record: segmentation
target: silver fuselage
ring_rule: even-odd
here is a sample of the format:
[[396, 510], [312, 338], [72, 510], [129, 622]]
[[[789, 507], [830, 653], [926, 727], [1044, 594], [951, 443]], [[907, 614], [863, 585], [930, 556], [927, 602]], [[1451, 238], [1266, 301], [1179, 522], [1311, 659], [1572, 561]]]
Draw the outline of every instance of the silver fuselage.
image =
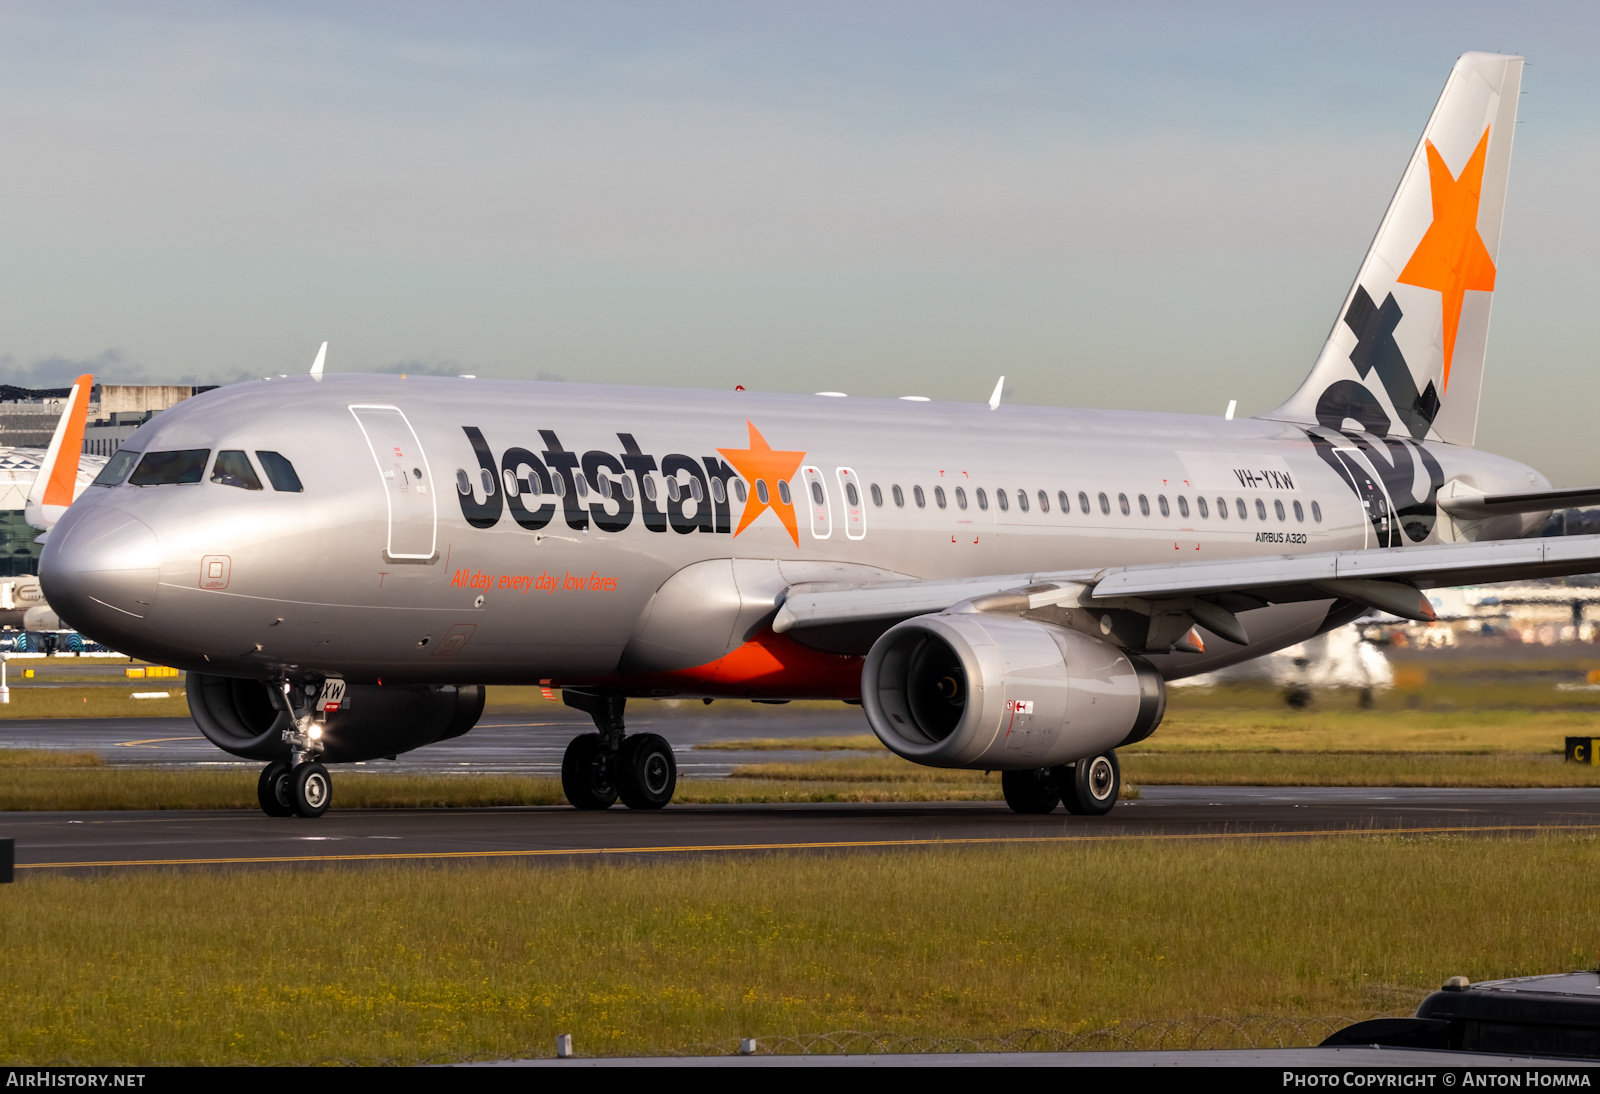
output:
[[[860, 649], [809, 645], [765, 627], [775, 600], [792, 581], [1008, 574], [1520, 536], [1541, 514], [1461, 525], [1435, 510], [1435, 494], [1449, 481], [1486, 494], [1547, 488], [1537, 471], [1477, 450], [1263, 421], [1162, 414], [421, 377], [334, 375], [242, 384], [204, 394], [161, 414], [127, 443], [136, 450], [278, 451], [294, 464], [304, 491], [246, 490], [204, 478], [194, 484], [92, 487], [68, 510], [47, 540], [40, 573], [51, 605], [85, 635], [142, 658], [213, 674], [269, 679], [289, 672], [383, 683], [608, 685], [636, 694], [850, 698], [859, 694]], [[1168, 678], [1199, 672], [1288, 645], [1330, 625], [1329, 601], [1262, 607], [1250, 625], [1251, 645], [1151, 657]], [[757, 489], [745, 467], [788, 467], [794, 531], [785, 524], [776, 473], [762, 478], [768, 505], [740, 531]], [[662, 468], [679, 480], [678, 501], [671, 501]], [[845, 494], [853, 483], [860, 497], [852, 515]], [[779, 458], [762, 453], [751, 426]]]

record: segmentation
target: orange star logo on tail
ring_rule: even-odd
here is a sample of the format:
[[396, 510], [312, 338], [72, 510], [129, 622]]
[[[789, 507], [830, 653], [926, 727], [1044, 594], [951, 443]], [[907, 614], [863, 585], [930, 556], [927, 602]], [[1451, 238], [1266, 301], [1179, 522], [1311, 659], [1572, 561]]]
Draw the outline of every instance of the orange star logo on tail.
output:
[[1443, 389], [1448, 390], [1452, 360], [1465, 290], [1492, 291], [1495, 285], [1496, 268], [1476, 227], [1489, 132], [1488, 126], [1459, 177], [1454, 177], [1431, 141], [1426, 142], [1434, 219], [1400, 275], [1398, 282], [1441, 292], [1443, 307]]
[[781, 451], [772, 449], [754, 425], [747, 420], [749, 435], [749, 448], [745, 450], [717, 449], [720, 453], [750, 486], [751, 492], [734, 536], [740, 534], [765, 510], [772, 509], [798, 547], [797, 519], [792, 503], [784, 501], [779, 492], [779, 484], [788, 482], [797, 472], [805, 455], [804, 451]]

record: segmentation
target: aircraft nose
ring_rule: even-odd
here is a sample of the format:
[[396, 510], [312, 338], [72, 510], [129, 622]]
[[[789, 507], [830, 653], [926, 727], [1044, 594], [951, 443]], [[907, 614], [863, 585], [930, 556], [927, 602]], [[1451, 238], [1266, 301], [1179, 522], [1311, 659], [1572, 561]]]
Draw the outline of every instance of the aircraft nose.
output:
[[96, 506], [80, 513], [68, 512], [47, 539], [40, 563], [40, 581], [46, 599], [64, 621], [92, 638], [102, 641], [130, 633], [148, 612], [156, 597], [161, 559], [158, 538], [148, 525], [120, 509]]

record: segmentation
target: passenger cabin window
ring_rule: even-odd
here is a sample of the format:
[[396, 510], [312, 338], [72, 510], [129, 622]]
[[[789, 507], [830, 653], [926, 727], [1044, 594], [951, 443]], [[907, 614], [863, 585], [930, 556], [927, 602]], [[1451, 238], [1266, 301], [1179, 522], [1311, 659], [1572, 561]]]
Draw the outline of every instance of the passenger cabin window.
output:
[[825, 494], [822, 485], [820, 481], [814, 480], [809, 484], [813, 502], [816, 505], [821, 506], [826, 504]]
[[109, 487], [121, 484], [142, 453], [124, 448], [117, 450], [94, 480], [92, 485]]
[[291, 462], [276, 451], [257, 450], [255, 454], [274, 490], [281, 492], [303, 492], [303, 486]]
[[480, 479], [486, 497], [495, 495], [496, 489], [493, 473], [486, 468], [480, 468]]
[[1164, 495], [1159, 495], [1157, 500], [1160, 513], [1163, 517], [1170, 517], [1170, 507], [1168, 501]]
[[1297, 522], [1304, 522], [1304, 510], [1302, 504], [1298, 499], [1293, 502], [1293, 509]]
[[900, 486], [897, 484], [891, 487], [891, 493], [895, 504], [897, 508], [904, 508], [904, 494]]
[[1314, 500], [1311, 504], [1311, 510], [1314, 522], [1320, 523], [1322, 520], [1322, 515], [1319, 503]]
[[1098, 496], [1099, 507], [1103, 515], [1109, 515], [1111, 511], [1108, 496], [1102, 491]]
[[966, 494], [963, 487], [956, 487], [954, 492], [956, 501], [959, 509], [964, 510], [968, 509], [968, 503]]
[[[739, 503], [744, 504], [747, 500], [747, 489], [743, 481], [735, 478], [732, 482], [735, 497]], [[652, 489], [651, 495], [651, 499], [654, 500], [655, 495]]]
[[[764, 505], [769, 504], [770, 498], [768, 487], [764, 479], [758, 479], [756, 482], [756, 494], [759, 502]], [[672, 492], [671, 488], [676, 484], [676, 478], [668, 480], [669, 488], [669, 492]], [[675, 496], [673, 500], [677, 500]]]
[[988, 510], [988, 498], [985, 489], [980, 487], [976, 489], [975, 493], [978, 506], [980, 510]]
[[1235, 506], [1238, 517], [1242, 520], [1248, 518], [1248, 510], [1244, 499], [1236, 497], [1235, 502]]
[[129, 481], [134, 486], [144, 486], [200, 483], [210, 456], [210, 449], [198, 449], [147, 453], [134, 471]]
[[1000, 511], [1009, 511], [1009, 502], [1006, 491], [1003, 489], [996, 490], [996, 497]]
[[1138, 497], [1138, 503], [1142, 516], [1149, 517], [1151, 513], [1149, 501], [1146, 495], [1140, 494]]
[[935, 503], [941, 510], [947, 508], [947, 501], [945, 493], [941, 485], [934, 488], [934, 495]]
[[459, 493], [464, 496], [472, 494], [472, 487], [470, 479], [465, 469], [458, 469], [456, 473], [456, 485]]
[[875, 483], [870, 485], [870, 492], [875, 506], [880, 507], [883, 505], [883, 497], [881, 489], [878, 484]]
[[1127, 516], [1131, 515], [1131, 509], [1129, 500], [1126, 494], [1119, 493], [1118, 498], [1119, 507], [1122, 515]]
[[1208, 503], [1205, 498], [1202, 496], [1197, 498], [1198, 514], [1203, 519], [1209, 519]]
[[[1089, 500], [1085, 492], [1079, 492], [1078, 497], [1081, 512], [1087, 514], [1091, 512]], [[1104, 499], [1102, 494], [1102, 505], [1104, 505]]]
[[219, 453], [213, 467], [211, 478], [212, 482], [253, 491], [261, 491], [263, 487], [252, 466], [245, 452], [241, 450], [224, 450]]
[[918, 508], [925, 508], [926, 502], [924, 491], [919, 485], [913, 487], [913, 498], [915, 503]]
[[1069, 515], [1071, 511], [1070, 500], [1068, 494], [1064, 491], [1058, 491], [1058, 502], [1061, 513], [1065, 515]]
[[1266, 507], [1263, 500], [1259, 498], [1255, 500], [1255, 508], [1259, 519], [1265, 521], [1267, 517]]
[[1040, 489], [1037, 493], [1037, 498], [1041, 512], [1048, 512], [1050, 505], [1047, 492]]
[[1177, 501], [1180, 517], [1187, 518], [1191, 515], [1189, 505], [1185, 496], [1179, 495]]
[[[853, 508], [859, 507], [860, 503], [859, 493], [854, 482], [846, 482], [846, 494], [848, 505]], [[761, 500], [765, 502], [765, 496]]]
[[[727, 494], [722, 478], [711, 478], [711, 493], [714, 501], [719, 504], [725, 504], [727, 500]], [[631, 491], [625, 491], [625, 494], [631, 499]], [[625, 478], [624, 482], [625, 486], [627, 482]]]
[[1281, 522], [1286, 521], [1286, 515], [1285, 508], [1281, 500], [1274, 500], [1274, 507], [1276, 518]]
[[1027, 512], [1029, 508], [1029, 502], [1026, 490], [1019, 489], [1017, 492], [1018, 507], [1020, 511]]
[[1219, 497], [1216, 500], [1216, 507], [1219, 518], [1225, 520], [1229, 518], [1229, 509], [1225, 498]]
[[[792, 505], [792, 497], [790, 488], [787, 480], [780, 480], [778, 484], [778, 492], [780, 500], [784, 505]], [[698, 486], [698, 480], [691, 480], [691, 490], [696, 496], [696, 501], [700, 501]]]

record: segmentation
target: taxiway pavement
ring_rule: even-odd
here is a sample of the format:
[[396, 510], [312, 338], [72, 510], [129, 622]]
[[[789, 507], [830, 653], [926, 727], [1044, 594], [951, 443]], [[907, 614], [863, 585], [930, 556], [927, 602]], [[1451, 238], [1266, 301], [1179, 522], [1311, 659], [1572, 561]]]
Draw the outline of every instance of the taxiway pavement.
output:
[[1438, 789], [1146, 787], [1140, 800], [1120, 803], [1108, 817], [1017, 816], [1000, 803], [936, 803], [679, 805], [657, 812], [580, 812], [565, 806], [491, 809], [331, 811], [318, 820], [274, 819], [253, 811], [16, 813], [0, 816], [0, 835], [15, 838], [18, 874], [139, 867], [238, 867], [296, 863], [353, 864], [401, 861], [594, 861], [794, 850], [823, 853], [986, 845], [1033, 845], [1151, 839], [1192, 841], [1399, 833], [1457, 833], [1469, 836], [1534, 834], [1543, 831], [1600, 831], [1600, 789]]

